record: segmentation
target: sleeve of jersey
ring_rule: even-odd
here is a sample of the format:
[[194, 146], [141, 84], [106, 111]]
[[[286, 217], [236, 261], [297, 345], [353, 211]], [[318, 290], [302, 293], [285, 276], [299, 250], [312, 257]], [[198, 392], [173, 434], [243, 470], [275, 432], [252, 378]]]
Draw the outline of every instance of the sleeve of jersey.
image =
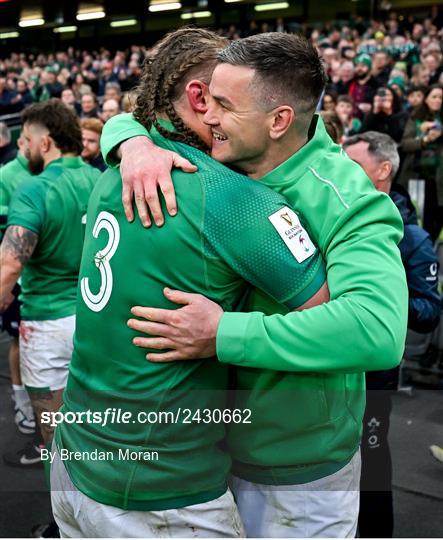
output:
[[[224, 201], [224, 207], [218, 207], [209, 194], [207, 201], [207, 209], [205, 223], [205, 238], [214, 254], [222, 258], [239, 276], [272, 297], [278, 302], [292, 309], [299, 307], [314, 295], [326, 280], [325, 266], [319, 250], [312, 244], [306, 231], [300, 226], [297, 232], [303, 234], [306, 248], [299, 244], [298, 237], [289, 242], [290, 249], [283, 239], [286, 231], [292, 226], [278, 215], [282, 214], [296, 226], [297, 217], [284, 198], [263, 185], [256, 189], [257, 184], [247, 181], [248, 188], [233, 192], [234, 196], [231, 200]], [[275, 218], [281, 220], [283, 226], [279, 229], [273, 222]]]
[[367, 196], [353, 204], [330, 232], [326, 253], [328, 284], [331, 296], [330, 302], [313, 308], [281, 315], [265, 316], [261, 313], [224, 313], [217, 332], [217, 354], [220, 361], [241, 366], [286, 371], [315, 372], [341, 372], [346, 373], [388, 369], [399, 364], [404, 349], [408, 310], [408, 293], [404, 270], [397, 245], [401, 238], [403, 226], [399, 213], [388, 197]]
[[44, 198], [40, 183], [33, 178], [30, 182], [26, 181], [14, 192], [9, 206], [8, 213], [7, 226], [18, 225], [30, 230], [39, 235], [43, 224], [45, 215]]
[[101, 149], [104, 160], [109, 167], [117, 167], [119, 163], [113, 155], [113, 150], [126, 140], [138, 136], [145, 136], [149, 138], [151, 137], [145, 127], [140, 124], [130, 113], [123, 113], [113, 117], [106, 122], [103, 129], [100, 142], [101, 146]]

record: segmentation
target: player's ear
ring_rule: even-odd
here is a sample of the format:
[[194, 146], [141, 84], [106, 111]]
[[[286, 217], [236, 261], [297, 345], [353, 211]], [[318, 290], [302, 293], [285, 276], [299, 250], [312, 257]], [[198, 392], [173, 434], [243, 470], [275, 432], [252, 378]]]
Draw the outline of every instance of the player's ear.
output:
[[44, 134], [41, 136], [40, 143], [40, 149], [42, 154], [46, 154], [50, 149], [51, 148], [51, 144], [53, 144], [53, 141], [49, 135], [50, 134]]
[[208, 86], [207, 84], [197, 79], [188, 82], [185, 89], [186, 95], [189, 103], [194, 111], [202, 114], [206, 113], [208, 106], [207, 107]]
[[283, 136], [288, 130], [292, 124], [294, 120], [295, 116], [294, 110], [289, 106], [285, 105], [278, 107], [271, 112], [272, 116], [271, 121], [270, 131], [270, 135], [271, 139], [277, 140]]

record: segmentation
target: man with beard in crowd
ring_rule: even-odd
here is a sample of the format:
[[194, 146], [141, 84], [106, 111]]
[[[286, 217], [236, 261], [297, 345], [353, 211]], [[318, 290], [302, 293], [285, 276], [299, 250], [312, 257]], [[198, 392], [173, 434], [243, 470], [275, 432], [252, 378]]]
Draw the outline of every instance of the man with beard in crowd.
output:
[[370, 56], [366, 54], [361, 54], [356, 58], [355, 65], [355, 76], [349, 85], [348, 94], [352, 97], [354, 104], [354, 114], [361, 119], [367, 113], [371, 110], [371, 105], [377, 89], [377, 84], [371, 75], [372, 61]]

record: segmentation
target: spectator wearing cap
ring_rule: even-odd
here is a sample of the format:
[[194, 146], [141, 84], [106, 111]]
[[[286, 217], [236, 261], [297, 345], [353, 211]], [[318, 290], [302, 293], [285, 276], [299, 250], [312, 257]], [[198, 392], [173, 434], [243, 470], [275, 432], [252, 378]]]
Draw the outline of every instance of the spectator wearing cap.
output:
[[98, 105], [96, 96], [91, 92], [82, 95], [80, 104], [81, 104], [80, 118], [98, 118]]
[[406, 123], [408, 119], [408, 113], [402, 110], [400, 99], [391, 87], [386, 86], [378, 89], [374, 97], [372, 109], [364, 118], [360, 131], [361, 133], [369, 131], [374, 131], [387, 134], [398, 143], [401, 141]]
[[106, 168], [106, 165], [101, 154], [100, 141], [103, 125], [102, 121], [97, 118], [83, 118], [80, 122], [82, 133], [83, 150], [82, 151], [81, 156], [87, 163], [103, 172]]
[[387, 86], [397, 95], [402, 105], [405, 89], [405, 80], [402, 76], [396, 75], [389, 79], [388, 84]]
[[354, 113], [357, 117], [361, 118], [370, 111], [373, 98], [377, 89], [377, 84], [375, 80], [371, 75], [372, 64], [371, 57], [367, 54], [360, 54], [355, 61], [355, 74], [354, 78], [350, 84], [348, 94], [352, 97], [354, 104]]
[[443, 224], [443, 107], [443, 88], [437, 84], [426, 89], [424, 100], [421, 106], [411, 112], [405, 128], [401, 144], [401, 150], [404, 156], [399, 182], [407, 189], [409, 179], [423, 179], [425, 183], [425, 195], [423, 225], [434, 241], [439, 235]]

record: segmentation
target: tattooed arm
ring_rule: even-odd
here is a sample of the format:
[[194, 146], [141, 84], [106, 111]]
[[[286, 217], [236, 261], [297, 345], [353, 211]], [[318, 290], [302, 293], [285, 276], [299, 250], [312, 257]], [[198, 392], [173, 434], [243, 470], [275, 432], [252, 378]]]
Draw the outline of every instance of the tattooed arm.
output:
[[0, 262], [1, 266], [0, 279], [0, 313], [6, 309], [13, 299], [11, 292], [21, 273], [25, 265], [35, 249], [38, 239], [38, 235], [30, 230], [20, 226], [13, 225], [8, 227], [4, 236], [0, 249]]

